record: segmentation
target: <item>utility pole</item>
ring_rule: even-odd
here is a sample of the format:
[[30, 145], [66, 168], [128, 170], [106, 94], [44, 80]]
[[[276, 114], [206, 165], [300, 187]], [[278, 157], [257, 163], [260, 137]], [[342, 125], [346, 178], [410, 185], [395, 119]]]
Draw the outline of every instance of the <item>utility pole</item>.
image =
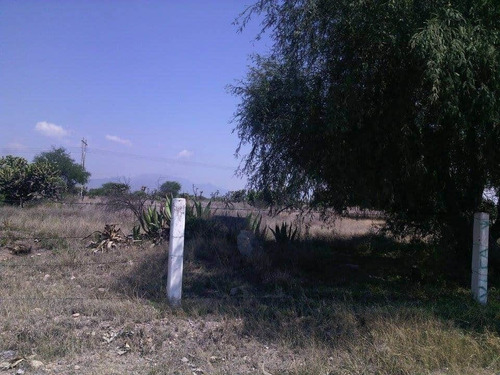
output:
[[[82, 138], [81, 143], [82, 150], [81, 151], [81, 165], [84, 170], [85, 170], [85, 165], [86, 149], [88, 145], [86, 139], [84, 138]], [[84, 183], [83, 185], [82, 183], [81, 190], [80, 194], [81, 196], [82, 201], [83, 199]]]

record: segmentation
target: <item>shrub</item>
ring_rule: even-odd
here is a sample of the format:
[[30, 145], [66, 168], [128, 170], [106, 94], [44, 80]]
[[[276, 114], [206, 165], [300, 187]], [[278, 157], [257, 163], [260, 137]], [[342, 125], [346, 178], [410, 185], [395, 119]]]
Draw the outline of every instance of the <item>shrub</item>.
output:
[[28, 163], [26, 159], [9, 155], [0, 159], [0, 192], [5, 202], [12, 203], [18, 202], [21, 207], [28, 201], [43, 198], [59, 198], [65, 187], [64, 183], [59, 176], [59, 172], [50, 164], [46, 162]]

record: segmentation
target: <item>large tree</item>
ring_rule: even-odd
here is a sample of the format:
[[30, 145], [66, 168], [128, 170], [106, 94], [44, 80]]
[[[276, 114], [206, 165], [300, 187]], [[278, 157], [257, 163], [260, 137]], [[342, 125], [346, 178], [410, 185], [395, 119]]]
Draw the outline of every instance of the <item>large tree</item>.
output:
[[22, 207], [24, 202], [40, 198], [58, 198], [65, 187], [57, 169], [47, 162], [28, 163], [26, 159], [9, 155], [0, 159], [0, 195], [5, 202], [13, 204], [17, 203]]
[[314, 203], [341, 211], [352, 205], [382, 209], [390, 215], [389, 225], [400, 234], [412, 229], [438, 237], [471, 232], [470, 221], [474, 212], [480, 208], [484, 187], [500, 187], [500, 98], [500, 2], [496, 0], [406, 0], [384, 1], [362, 0], [260, 0], [242, 15], [243, 26], [255, 13], [263, 17], [263, 29], [269, 31], [274, 42], [271, 54], [257, 57], [245, 80], [232, 88], [241, 99], [235, 118], [237, 131], [243, 145], [248, 144], [252, 147], [242, 163], [241, 172], [249, 175], [250, 185], [259, 189], [270, 188], [278, 204], [307, 199]]
[[167, 181], [163, 183], [162, 183], [160, 187], [159, 186], [159, 191], [163, 196], [167, 195], [175, 197], [178, 195], [181, 189], [181, 185], [179, 182], [175, 181]]
[[83, 185], [87, 183], [90, 176], [90, 173], [85, 170], [82, 165], [78, 164], [73, 160], [68, 152], [62, 147], [57, 148], [53, 147], [51, 151], [42, 152], [34, 158], [34, 162], [47, 162], [54, 166], [59, 172], [61, 177], [66, 184], [68, 191], [73, 191], [77, 183]]

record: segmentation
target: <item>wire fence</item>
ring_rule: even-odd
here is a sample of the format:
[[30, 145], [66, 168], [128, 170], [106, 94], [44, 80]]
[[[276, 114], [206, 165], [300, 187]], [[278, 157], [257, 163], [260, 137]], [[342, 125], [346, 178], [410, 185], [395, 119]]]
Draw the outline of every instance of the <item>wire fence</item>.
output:
[[[246, 202], [231, 202], [218, 199], [202, 198], [202, 204], [207, 204], [211, 201], [214, 205], [212, 208], [213, 213], [222, 212], [247, 212], [259, 214], [268, 212], [270, 215], [287, 214], [310, 214], [327, 215], [333, 213], [340, 217], [352, 218], [385, 219], [393, 213], [388, 213], [380, 210], [351, 208], [339, 213], [330, 209], [318, 209], [305, 206], [304, 208], [267, 206], [263, 207], [253, 206]], [[75, 201], [53, 200], [40, 200], [38, 201], [32, 201], [24, 202], [26, 207], [33, 207], [42, 204], [54, 204], [64, 206], [86, 206], [107, 207], [118, 208], [117, 202], [91, 202]], [[430, 211], [407, 211], [398, 212], [399, 215], [406, 215], [409, 217], [434, 217], [453, 218], [463, 213], [454, 213]], [[145, 206], [154, 205], [160, 203], [157, 199], [151, 198], [150, 203], [146, 203]], [[13, 205], [18, 204], [20, 201], [12, 200], [4, 200], [0, 203], [7, 203]], [[245, 206], [235, 207], [240, 204]], [[108, 199], [104, 197], [100, 199]]]
[[[346, 211], [341, 215], [330, 210], [319, 210], [308, 206], [301, 209], [282, 207], [267, 207], [251, 205], [247, 202], [232, 202], [218, 197], [213, 199], [212, 210], [213, 215], [230, 215], [245, 214], [262, 215], [267, 214], [281, 219], [285, 216], [316, 215], [316, 217], [327, 214], [354, 219], [385, 220], [388, 216], [385, 212], [374, 210], [352, 208]], [[37, 272], [45, 270], [62, 270], [79, 268], [122, 267], [126, 265], [134, 266], [134, 261], [128, 260], [103, 260], [96, 258], [92, 261], [73, 260], [53, 262], [43, 261], [37, 257], [22, 261], [20, 256], [18, 260], [0, 261], [0, 275], [9, 269], [9, 277], [18, 277], [22, 278], [30, 271], [24, 271], [28, 269]], [[83, 301], [129, 301], [135, 298], [144, 298], [139, 295], [132, 297], [116, 293], [112, 297], [106, 292], [101, 295], [95, 296], [69, 295], [60, 297], [56, 296], [0, 296], [0, 307], [7, 302], [26, 302], [35, 303], [59, 301], [69, 303]], [[88, 147], [89, 154], [109, 156], [113, 155], [123, 158], [151, 161], [186, 167], [206, 168], [236, 171], [236, 166], [230, 166], [160, 157], [156, 157], [127, 153], [119, 153]], [[95, 208], [117, 208], [117, 204], [104, 197], [92, 198], [86, 196], [84, 200], [43, 200], [24, 203], [26, 208], [35, 207], [40, 203], [65, 207]], [[0, 239], [21, 241], [74, 240], [82, 241], [89, 240], [94, 233], [87, 235], [51, 235], [32, 233], [14, 233], [10, 235], [0, 232]], [[454, 218], [456, 214], [418, 211], [420, 212], [405, 212], [410, 217], [416, 218], [430, 215], [441, 218]], [[47, 150], [40, 148], [34, 148], [24, 151], [33, 154]], [[3, 200], [2, 202], [14, 205], [19, 204], [17, 200]], [[258, 298], [285, 298], [281, 296], [262, 296]], [[155, 204], [155, 199], [150, 199], [146, 206]], [[200, 297], [194, 298], [188, 297], [184, 300], [200, 300]], [[65, 279], [59, 279], [58, 282], [63, 283]], [[67, 294], [80, 294], [78, 291]], [[208, 199], [202, 203], [206, 206]], [[233, 296], [230, 298], [240, 298], [240, 296]], [[221, 294], [222, 298], [228, 297]], [[161, 278], [162, 274], [156, 277]]]
[[48, 268], [52, 267], [56, 268], [71, 267], [99, 266], [105, 265], [118, 264], [130, 264], [130, 261], [106, 261], [104, 262], [78, 262], [58, 263], [26, 263], [22, 264], [18, 263], [10, 263], [0, 262], [0, 267], [10, 267], [8, 268], [17, 267], [29, 267], [34, 268], [38, 267], [43, 268]]
[[128, 298], [112, 297], [78, 297], [79, 296], [73, 297], [74, 296], [68, 297], [0, 297], [0, 303], [9, 301], [12, 302], [19, 302], [23, 301], [36, 302], [48, 302], [61, 301], [65, 302], [78, 301], [130, 301], [133, 299], [129, 297]]
[[[240, 205], [247, 204], [239, 202], [233, 203], [229, 202], [213, 201], [214, 205], [211, 209], [213, 216], [219, 216], [230, 215], [230, 213], [242, 213], [260, 215], [267, 214], [272, 218], [281, 218], [285, 215], [291, 216], [324, 215], [326, 212], [307, 208], [301, 210], [285, 208], [273, 211], [268, 207], [264, 208], [243, 206]], [[8, 232], [3, 237], [8, 239], [32, 241], [37, 242], [47, 240], [84, 240], [93, 238], [92, 237], [97, 231], [87, 235], [75, 236], [67, 236], [55, 235], [49, 236], [35, 233], [25, 234], [16, 234], [9, 236]], [[340, 218], [360, 219], [383, 220], [387, 218], [386, 214], [379, 211], [360, 209], [353, 209], [341, 215], [337, 214]], [[45, 201], [46, 203], [72, 207], [72, 206], [81, 207], [110, 207], [117, 208], [116, 202], [112, 202], [106, 201], [102, 202], [94, 202], [50, 200], [51, 201]], [[444, 213], [433, 213], [434, 217], [445, 218], [455, 218], [455, 215]], [[423, 212], [416, 213], [408, 212], [406, 214], [410, 217], [417, 217], [427, 215]], [[150, 203], [145, 204], [144, 207], [158, 203], [158, 202], [152, 199]], [[9, 203], [18, 203], [15, 201], [3, 201]], [[208, 199], [204, 204], [207, 204]]]
[[[317, 214], [322, 215], [328, 212], [328, 210], [322, 210], [306, 207], [301, 209], [297, 208], [278, 207], [272, 206], [260, 207], [252, 206], [248, 207], [249, 203], [243, 202], [226, 202], [222, 200], [206, 198], [202, 200], [202, 204], [213, 203], [212, 210], [214, 213], [219, 212], [247, 212], [260, 214], [268, 212], [271, 216], [283, 213], [292, 215], [295, 214]], [[86, 206], [109, 207], [115, 208], [119, 206], [116, 202], [96, 202], [41, 200], [43, 201], [25, 202], [26, 207], [32, 207], [42, 203], [56, 204], [63, 206]], [[381, 211], [366, 209], [350, 209], [338, 215], [340, 216], [356, 218], [383, 218], [387, 215]], [[152, 199], [144, 206], [159, 204], [158, 200]], [[4, 203], [14, 204], [18, 204], [20, 201], [8, 200], [3, 200]], [[236, 205], [247, 205], [238, 207]]]
[[[280, 220], [288, 220], [307, 217], [318, 219], [325, 217], [337, 217], [353, 219], [385, 220], [390, 218], [390, 214], [376, 210], [353, 208], [346, 210], [340, 214], [330, 209], [320, 209], [304, 206], [301, 210], [294, 207], [269, 207], [257, 204], [253, 205], [246, 202], [230, 202], [229, 194], [223, 197], [216, 197], [212, 199], [212, 214], [224, 216], [247, 215], [265, 215]], [[51, 261], [36, 256], [32, 258], [12, 258], [7, 261], [0, 261], [0, 281], [3, 274], [13, 277], [25, 278], [28, 273], [36, 274], [53, 273], [53, 270], [63, 271], [83, 268], [86, 273], [88, 267], [92, 270], [102, 268], [106, 271], [117, 268], [123, 270], [126, 264], [132, 267], [137, 264], [135, 260], [108, 260], [93, 256], [91, 260], [76, 259]], [[29, 302], [34, 304], [41, 303], [59, 301], [64, 308], [72, 303], [84, 301], [94, 302], [103, 301], [130, 301], [135, 298], [144, 298], [144, 296], [130, 294], [126, 295], [116, 291], [102, 293], [98, 291], [96, 297], [93, 291], [86, 295], [78, 290], [70, 291], [67, 296], [47, 295], [42, 294], [50, 294], [50, 289], [44, 290], [37, 296], [23, 296], [22, 291], [10, 290], [4, 290], [0, 288], [0, 309], [6, 302], [13, 302], [11, 307], [15, 309], [15, 302]], [[90, 156], [107, 158], [113, 156], [125, 159], [147, 161], [172, 166], [211, 169], [222, 171], [234, 171], [238, 167], [232, 166], [162, 157], [112, 151], [90, 147], [87, 150]], [[68, 240], [83, 241], [93, 239], [94, 232], [89, 235], [61, 235], [41, 233], [29, 233], [23, 230], [9, 232], [8, 228], [0, 224], [0, 241], [5, 239], [4, 244], [10, 241], [49, 241]], [[26, 208], [35, 207], [40, 203], [45, 204], [86, 209], [96, 208], [103, 209], [121, 209], [116, 203], [105, 197], [95, 197], [87, 196], [83, 199], [65, 200], [38, 200], [24, 202]], [[398, 213], [407, 216], [409, 222], [416, 222], [423, 218], [432, 217], [436, 220], [451, 220], [456, 219], [458, 214], [446, 212], [431, 212], [417, 209], [413, 212], [409, 211]], [[29, 148], [20, 152], [32, 155], [47, 151], [42, 148]], [[143, 208], [158, 203], [151, 197], [148, 202], [143, 202]], [[16, 205], [21, 202], [14, 200], [5, 200], [1, 202]], [[257, 298], [292, 298], [281, 296], [261, 296]], [[8, 153], [20, 151], [3, 148], [0, 152]], [[184, 300], [193, 300], [200, 301], [201, 297], [192, 298], [184, 296]], [[57, 283], [66, 283], [66, 278], [58, 278]], [[9, 295], [1, 296], [1, 294], [13, 294], [18, 291], [22, 295]], [[222, 292], [217, 298], [228, 298]], [[202, 205], [207, 206], [209, 200], [204, 200]], [[231, 298], [245, 298], [242, 296], [231, 296]], [[79, 152], [80, 148], [74, 148], [74, 152]], [[96, 285], [91, 288], [98, 289]], [[163, 277], [159, 273], [158, 278]]]

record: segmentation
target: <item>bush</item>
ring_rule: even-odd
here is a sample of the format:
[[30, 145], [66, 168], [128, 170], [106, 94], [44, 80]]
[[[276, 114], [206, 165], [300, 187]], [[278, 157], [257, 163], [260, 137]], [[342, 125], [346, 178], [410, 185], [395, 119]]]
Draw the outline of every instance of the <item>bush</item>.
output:
[[159, 190], [160, 196], [164, 196], [168, 195], [173, 197], [177, 197], [181, 189], [181, 184], [175, 181], [166, 181], [160, 186]]
[[34, 158], [34, 163], [44, 162], [48, 163], [59, 172], [59, 175], [64, 182], [66, 186], [67, 191], [74, 193], [76, 192], [76, 184], [83, 185], [87, 183], [90, 176], [89, 172], [85, 170], [83, 166], [75, 162], [67, 151], [62, 147], [58, 148], [54, 148], [50, 151], [41, 153]]
[[121, 183], [109, 182], [105, 183], [99, 188], [89, 189], [88, 196], [92, 198], [99, 196], [106, 197], [121, 196], [125, 194], [130, 194], [130, 186], [125, 183]]
[[54, 168], [51, 164], [44, 162], [28, 163], [26, 159], [9, 155], [0, 159], [0, 193], [3, 197], [3, 201], [9, 203], [18, 203], [22, 207], [24, 202], [42, 198], [59, 198], [62, 193], [65, 189], [64, 181], [60, 178], [58, 170]]

